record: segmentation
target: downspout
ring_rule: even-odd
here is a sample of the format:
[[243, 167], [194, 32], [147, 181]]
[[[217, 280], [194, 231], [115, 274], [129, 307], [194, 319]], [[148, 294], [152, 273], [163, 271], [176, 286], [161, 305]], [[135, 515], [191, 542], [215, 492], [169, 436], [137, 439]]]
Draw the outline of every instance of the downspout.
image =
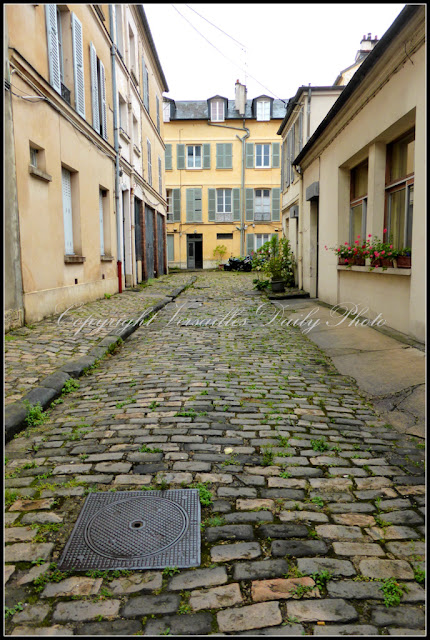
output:
[[244, 192], [245, 186], [245, 141], [250, 135], [249, 129], [245, 127], [245, 118], [243, 118], [243, 124], [242, 128], [233, 127], [228, 125], [223, 125], [215, 124], [208, 120], [208, 125], [210, 126], [226, 128], [242, 131], [246, 131], [246, 135], [241, 139], [236, 133], [236, 137], [242, 142], [242, 165], [241, 188], [242, 204], [240, 232], [241, 233], [240, 240], [240, 255], [245, 255], [245, 249], [244, 245], [245, 233], [244, 225], [245, 215], [245, 196]]
[[[116, 63], [115, 59], [116, 53], [116, 46], [112, 40], [111, 51], [112, 75], [113, 107], [114, 141], [115, 157], [115, 191], [116, 211], [117, 245], [117, 265], [119, 293], [122, 293], [122, 266], [123, 262], [121, 237], [122, 231], [122, 212], [120, 204], [119, 183], [119, 152], [118, 129], [118, 117], [116, 95], [117, 97], [116, 80]], [[114, 27], [113, 22], [113, 14], [112, 5], [109, 5], [109, 11], [110, 31], [113, 40]]]

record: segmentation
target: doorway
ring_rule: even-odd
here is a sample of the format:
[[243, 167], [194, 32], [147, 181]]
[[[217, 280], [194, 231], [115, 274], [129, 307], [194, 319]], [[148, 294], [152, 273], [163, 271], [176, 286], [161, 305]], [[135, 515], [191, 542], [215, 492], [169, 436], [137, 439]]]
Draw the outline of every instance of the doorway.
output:
[[202, 234], [187, 234], [187, 269], [199, 269], [203, 268], [203, 252], [202, 247], [203, 243], [202, 238]]

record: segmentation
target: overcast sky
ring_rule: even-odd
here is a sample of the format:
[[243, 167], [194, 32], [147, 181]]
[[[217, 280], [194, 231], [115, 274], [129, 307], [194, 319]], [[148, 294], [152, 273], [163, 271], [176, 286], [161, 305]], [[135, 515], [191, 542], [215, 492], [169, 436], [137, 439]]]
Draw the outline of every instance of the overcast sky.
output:
[[292, 98], [300, 85], [332, 85], [340, 71], [353, 63], [363, 35], [370, 33], [381, 38], [405, 5], [401, 4], [265, 4], [261, 3], [237, 4], [212, 3], [206, 4], [150, 4], [143, 4], [169, 89], [167, 96], [176, 100], [204, 100], [217, 94], [233, 99], [236, 79], [245, 84], [245, 63], [247, 71], [246, 83], [249, 99], [265, 93], [278, 98]]

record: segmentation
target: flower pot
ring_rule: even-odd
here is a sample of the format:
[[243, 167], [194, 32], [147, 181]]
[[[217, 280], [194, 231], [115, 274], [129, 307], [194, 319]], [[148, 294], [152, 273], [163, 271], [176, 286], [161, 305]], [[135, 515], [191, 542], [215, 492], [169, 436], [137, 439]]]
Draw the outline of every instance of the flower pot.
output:
[[285, 290], [284, 284], [283, 280], [272, 280], [271, 283], [271, 288], [273, 292], [284, 292]]
[[357, 266], [365, 266], [365, 258], [362, 256], [355, 256], [351, 258], [349, 263], [352, 265]]
[[397, 268], [411, 268], [411, 256], [398, 256], [397, 259]]
[[388, 268], [393, 268], [394, 264], [392, 259], [382, 258], [383, 259], [379, 258], [378, 259], [371, 261], [371, 266], [374, 267], [379, 266], [377, 267]]
[[348, 264], [350, 264], [345, 262], [345, 258], [343, 258], [339, 257], [338, 260], [338, 265], [340, 266], [344, 266]]

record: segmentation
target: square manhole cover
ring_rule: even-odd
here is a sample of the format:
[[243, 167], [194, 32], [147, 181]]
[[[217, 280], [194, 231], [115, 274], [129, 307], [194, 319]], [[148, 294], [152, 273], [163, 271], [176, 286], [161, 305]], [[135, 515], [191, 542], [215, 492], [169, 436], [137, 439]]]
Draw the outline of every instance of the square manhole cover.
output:
[[187, 568], [200, 565], [200, 504], [198, 489], [183, 489], [185, 490], [101, 492], [92, 493], [87, 497], [58, 565], [61, 570], [151, 569], [169, 567]]

